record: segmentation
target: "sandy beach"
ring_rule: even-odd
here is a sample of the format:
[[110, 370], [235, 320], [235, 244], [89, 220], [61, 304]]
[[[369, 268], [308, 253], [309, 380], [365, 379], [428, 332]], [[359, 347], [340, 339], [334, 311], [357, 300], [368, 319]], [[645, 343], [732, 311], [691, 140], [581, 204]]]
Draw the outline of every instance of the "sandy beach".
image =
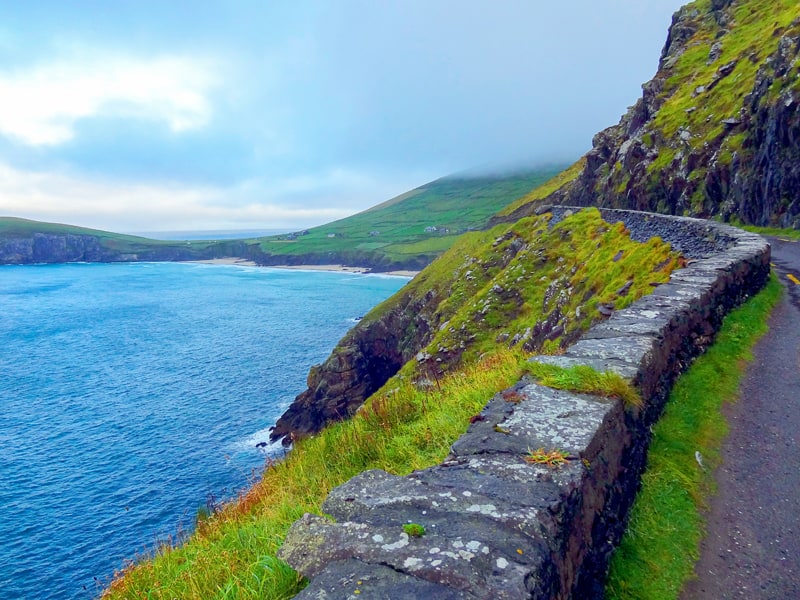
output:
[[387, 275], [405, 277], [412, 278], [416, 276], [420, 271], [402, 270], [395, 270], [397, 271], [392, 271], [381, 273]]
[[259, 266], [255, 262], [241, 258], [229, 257], [220, 258], [201, 260], [187, 261], [189, 262], [201, 264], [226, 265], [251, 266]]
[[[351, 267], [338, 264], [331, 264], [329, 265], [275, 265], [270, 267], [274, 268], [296, 270], [339, 272], [361, 274], [367, 274], [373, 272], [369, 269], [360, 267]], [[232, 257], [211, 259], [188, 261], [193, 263], [202, 264], [225, 265], [250, 266], [260, 266], [252, 261], [240, 258]], [[412, 278], [420, 271], [404, 270], [396, 270], [394, 271], [380, 272], [375, 274]]]
[[[326, 271], [331, 272], [341, 272], [361, 274], [366, 274], [373, 273], [369, 268], [355, 267], [351, 267], [338, 264], [332, 264], [328, 265], [275, 265], [274, 268], [297, 270]], [[396, 271], [376, 272], [375, 274], [413, 278], [420, 271], [402, 270], [394, 270]]]
[[323, 271], [355, 273], [362, 274], [369, 273], [371, 269], [356, 267], [350, 267], [337, 264], [331, 264], [329, 265], [273, 265], [274, 268], [297, 270], [304, 270]]

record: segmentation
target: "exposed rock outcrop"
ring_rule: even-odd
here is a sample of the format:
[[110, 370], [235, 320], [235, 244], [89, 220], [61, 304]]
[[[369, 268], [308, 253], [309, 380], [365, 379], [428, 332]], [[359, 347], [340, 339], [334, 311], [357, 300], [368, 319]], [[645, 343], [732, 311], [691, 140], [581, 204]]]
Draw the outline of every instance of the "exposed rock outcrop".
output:
[[[241, 240], [226, 240], [193, 244], [182, 241], [165, 242], [138, 237], [136, 242], [130, 242], [130, 236], [118, 236], [125, 239], [125, 243], [118, 243], [116, 235], [105, 232], [96, 236], [86, 229], [63, 226], [67, 229], [88, 232], [84, 233], [37, 231], [0, 235], [0, 264], [18, 264], [89, 262], [181, 261], [229, 257], [242, 258], [263, 266], [280, 265], [321, 265], [338, 264], [363, 268], [377, 272], [395, 270], [421, 270], [435, 258], [435, 253], [414, 255], [402, 260], [391, 260], [373, 253], [351, 250], [339, 252], [312, 252], [300, 255], [273, 255], [262, 250], [259, 243]], [[41, 223], [42, 229], [52, 229], [49, 224]]]
[[[708, 13], [691, 4], [675, 13], [655, 78], [643, 85], [643, 95], [616, 125], [597, 134], [579, 176], [541, 202], [570, 205], [614, 207], [727, 220], [734, 219], [760, 226], [800, 227], [800, 10], [794, 2], [757, 3], [714, 0]], [[535, 210], [535, 203], [524, 206], [508, 217], [510, 221]]]
[[85, 235], [35, 233], [29, 237], [0, 239], [0, 264], [19, 264], [42, 263], [73, 262], [80, 261], [97, 262], [111, 259], [112, 253], [102, 248], [97, 237]]
[[[23, 234], [17, 233], [0, 237], [0, 264], [14, 264], [19, 265], [49, 263], [94, 262], [171, 261], [182, 261], [231, 256], [229, 248], [224, 244], [206, 244], [192, 245], [185, 242], [163, 242], [127, 236], [97, 235], [89, 233], [53, 232], [32, 230]], [[71, 228], [80, 231], [92, 231], [79, 228]]]
[[297, 437], [318, 432], [325, 424], [351, 416], [369, 395], [376, 391], [429, 341], [436, 326], [436, 308], [440, 299], [434, 289], [421, 296], [401, 291], [401, 299], [379, 317], [367, 316], [343, 338], [325, 362], [312, 368], [309, 372], [306, 391], [299, 395], [277, 422], [270, 435], [273, 441], [283, 438], [287, 444]]

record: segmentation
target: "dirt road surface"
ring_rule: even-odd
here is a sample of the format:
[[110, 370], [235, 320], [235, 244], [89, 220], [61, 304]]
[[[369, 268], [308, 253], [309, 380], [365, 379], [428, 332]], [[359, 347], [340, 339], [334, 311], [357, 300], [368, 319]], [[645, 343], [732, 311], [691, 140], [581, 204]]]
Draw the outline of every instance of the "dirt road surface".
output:
[[707, 599], [800, 599], [800, 426], [800, 243], [771, 238], [773, 266], [788, 292], [771, 316], [769, 333], [758, 343], [740, 391], [739, 401], [725, 410], [732, 429], [722, 448], [722, 464], [717, 473], [718, 491], [711, 504], [707, 517], [708, 532], [701, 548], [701, 557], [696, 567], [697, 579], [688, 584], [682, 596], [684, 600]]

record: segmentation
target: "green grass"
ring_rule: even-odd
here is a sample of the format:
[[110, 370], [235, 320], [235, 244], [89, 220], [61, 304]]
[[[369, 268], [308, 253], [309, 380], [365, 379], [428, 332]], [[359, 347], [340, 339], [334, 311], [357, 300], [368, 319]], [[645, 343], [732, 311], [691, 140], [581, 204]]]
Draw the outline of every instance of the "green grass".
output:
[[737, 224], [737, 226], [748, 231], [762, 235], [796, 240], [800, 240], [800, 230], [770, 227], [762, 227]]
[[400, 475], [438, 463], [449, 453], [449, 444], [467, 429], [471, 416], [479, 412], [494, 392], [514, 383], [521, 376], [521, 357], [515, 353], [506, 352], [496, 354], [442, 380], [440, 389], [422, 391], [410, 384], [401, 385], [390, 393], [375, 396], [355, 418], [326, 428], [320, 435], [299, 442], [285, 460], [270, 467], [261, 480], [246, 495], [205, 519], [188, 542], [178, 547], [163, 545], [153, 558], [130, 567], [106, 592], [106, 598], [289, 598], [303, 588], [303, 582], [292, 570], [275, 558], [275, 554], [290, 525], [305, 512], [320, 513], [320, 504], [331, 489], [366, 469], [380, 468]]
[[[679, 128], [686, 127], [694, 134], [689, 144], [697, 147], [723, 133], [722, 119], [737, 116], [746, 96], [752, 89], [761, 60], [775, 51], [779, 37], [772, 32], [787, 28], [798, 15], [797, 4], [792, 0], [750, 0], [733, 7], [733, 19], [726, 34], [719, 38], [721, 45], [721, 56], [713, 63], [708, 63], [709, 50], [721, 28], [715, 21], [709, 10], [709, 0], [699, 0], [690, 6], [700, 12], [694, 19], [698, 27], [679, 59], [667, 72], [669, 76], [661, 93], [668, 99], [659, 111], [654, 122], [657, 132], [667, 139], [675, 137]], [[732, 73], [720, 79], [713, 89], [696, 94], [699, 85], [709, 87], [716, 78], [719, 67], [735, 60], [736, 64]]]
[[[406, 262], [410, 256], [421, 256], [428, 263], [453, 244], [458, 235], [467, 231], [483, 229], [494, 214], [560, 172], [561, 167], [548, 167], [535, 170], [499, 176], [450, 176], [437, 180], [350, 217], [308, 230], [306, 234], [289, 240], [285, 235], [260, 240], [260, 249], [267, 254], [278, 256], [298, 256], [325, 253], [330, 253], [347, 260], [379, 260], [389, 264]], [[437, 227], [437, 232], [425, 232], [426, 227]]]
[[403, 531], [408, 535], [412, 537], [423, 537], [426, 533], [425, 527], [422, 525], [414, 523], [408, 523], [403, 525]]
[[[782, 288], [774, 274], [763, 291], [727, 316], [715, 342], [677, 382], [669, 398], [664, 414], [655, 426], [641, 489], [633, 506], [628, 527], [619, 547], [612, 558], [606, 590], [606, 598], [660, 600], [677, 599], [684, 585], [692, 576], [704, 527], [702, 514], [708, 497], [713, 493], [713, 470], [719, 463], [719, 450], [728, 428], [721, 411], [724, 404], [735, 401], [746, 364], [752, 359], [751, 348], [767, 330], [767, 318], [782, 294]], [[701, 469], [695, 457], [699, 451], [708, 470]]]
[[165, 245], [174, 244], [174, 242], [167, 242], [136, 236], [115, 233], [70, 225], [35, 221], [31, 220], [11, 217], [0, 217], [0, 237], [7, 238], [24, 238], [29, 237], [35, 233], [56, 234], [87, 235], [97, 237], [105, 243], [120, 247], [131, 247], [155, 245]]
[[562, 187], [566, 184], [574, 180], [581, 172], [585, 166], [586, 162], [585, 156], [566, 169], [554, 176], [538, 187], [518, 200], [508, 205], [497, 213], [500, 216], [508, 216], [513, 214], [517, 210], [532, 203], [543, 200]]
[[605, 372], [601, 373], [588, 366], [582, 365], [566, 368], [552, 365], [537, 363], [531, 363], [526, 369], [540, 384], [552, 388], [597, 395], [610, 398], [620, 399], [629, 407], [641, 407], [642, 399], [636, 390], [621, 376], [612, 372]]
[[[401, 475], [442, 462], [454, 442], [495, 393], [517, 382], [527, 366], [527, 353], [520, 344], [497, 343], [496, 336], [510, 325], [501, 314], [496, 323], [488, 318], [493, 310], [519, 313], [515, 326], [530, 327], [555, 308], [554, 300], [543, 301], [546, 288], [564, 291], [565, 324], [572, 328], [585, 328], [593, 324], [592, 301], [612, 298], [622, 305], [653, 289], [648, 282], [665, 278], [679, 261], [659, 239], [643, 244], [631, 241], [623, 226], [604, 223], [595, 208], [579, 212], [550, 229], [547, 215], [523, 220], [513, 226], [501, 225], [491, 231], [466, 235], [397, 294], [364, 317], [357, 328], [384, 317], [392, 318], [415, 298], [424, 299], [431, 323], [449, 322], [459, 335], [474, 324], [474, 338], [464, 337], [464, 350], [457, 361], [447, 354], [447, 371], [436, 375], [436, 386], [417, 386], [415, 381], [429, 374], [413, 359], [366, 402], [352, 419], [328, 426], [318, 435], [300, 441], [284, 461], [270, 466], [250, 491], [215, 514], [203, 516], [194, 534], [183, 544], [161, 546], [154, 557], [130, 566], [107, 590], [107, 598], [285, 598], [298, 591], [304, 583], [274, 556], [290, 525], [305, 512], [319, 513], [322, 502], [331, 489], [364, 470], [377, 468]], [[511, 286], [513, 282], [520, 290], [517, 309], [499, 301], [492, 289], [495, 285]], [[432, 355], [440, 352], [437, 345], [455, 340], [449, 327], [444, 327], [428, 350]], [[627, 281], [634, 281], [628, 296], [616, 297], [614, 290]], [[571, 295], [552, 281], [561, 281], [575, 291]], [[522, 244], [513, 256], [508, 252], [514, 244]], [[577, 307], [583, 307], [580, 319], [576, 314]]]
[[[512, 225], [501, 225], [486, 233], [466, 239], [433, 266], [439, 271], [436, 279], [450, 281], [446, 286], [439, 285], [443, 296], [434, 322], [448, 324], [437, 332], [426, 350], [440, 367], [445, 369], [454, 360], [469, 360], [496, 347], [498, 336], [520, 341], [527, 351], [557, 352], [572, 340], [575, 333], [585, 329], [601, 318], [599, 306], [608, 302], [620, 310], [652, 289], [651, 283], [668, 281], [670, 271], [681, 262], [658, 237], [640, 245], [630, 239], [623, 225], [605, 223], [597, 209], [584, 209], [551, 228], [546, 227], [550, 215], [524, 218]], [[551, 339], [526, 341], [526, 334], [548, 321], [557, 324], [563, 331]], [[630, 283], [629, 294], [621, 295], [617, 292]], [[416, 285], [427, 287], [431, 282], [420, 280]]]
[[562, 451], [557, 449], [545, 450], [543, 447], [535, 450], [529, 450], [528, 454], [523, 457], [525, 461], [531, 464], [544, 465], [553, 468], [557, 468], [566, 463], [571, 458], [568, 453]]

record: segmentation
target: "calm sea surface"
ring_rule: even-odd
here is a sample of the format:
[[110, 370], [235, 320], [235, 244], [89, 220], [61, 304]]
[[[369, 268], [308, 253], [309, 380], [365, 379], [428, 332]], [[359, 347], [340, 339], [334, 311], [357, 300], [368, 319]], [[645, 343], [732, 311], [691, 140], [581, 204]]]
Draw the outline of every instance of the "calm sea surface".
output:
[[406, 283], [401, 278], [196, 264], [142, 263], [49, 265], [0, 268], [0, 598], [93, 598], [124, 561], [149, 550], [157, 541], [191, 528], [197, 511], [208, 499], [229, 497], [251, 480], [263, 465], [268, 451], [256, 447], [295, 395], [304, 389], [308, 366], [322, 361], [355, 320]]

